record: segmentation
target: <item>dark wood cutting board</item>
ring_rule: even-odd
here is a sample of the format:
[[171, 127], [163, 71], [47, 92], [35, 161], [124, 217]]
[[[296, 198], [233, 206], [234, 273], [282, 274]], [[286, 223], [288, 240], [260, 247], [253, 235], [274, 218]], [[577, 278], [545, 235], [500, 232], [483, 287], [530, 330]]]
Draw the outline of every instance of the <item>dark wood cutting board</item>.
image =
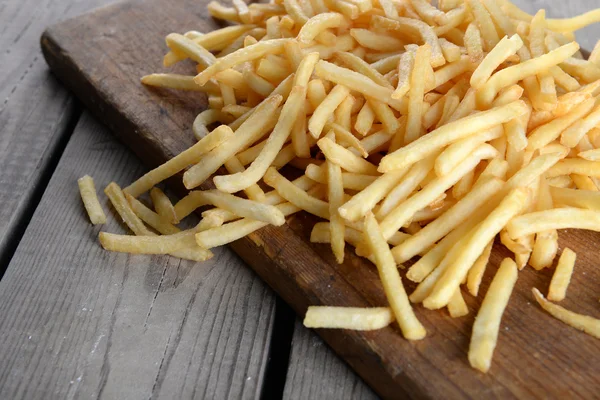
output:
[[[511, 254], [500, 245], [496, 245], [485, 275], [480, 296], [475, 299], [464, 293], [471, 312], [467, 317], [451, 319], [446, 310], [428, 311], [417, 305], [416, 313], [427, 329], [427, 339], [416, 342], [405, 341], [395, 326], [371, 332], [340, 330], [316, 330], [328, 344], [383, 397], [448, 398], [592, 398], [598, 396], [600, 385], [600, 341], [554, 320], [540, 309], [532, 298], [531, 287], [547, 292], [552, 270], [537, 272], [528, 267], [520, 272], [517, 284], [503, 319], [491, 371], [485, 375], [469, 367], [467, 356], [470, 334], [476, 311], [501, 260]], [[207, 14], [205, 1], [179, 0], [132, 0], [106, 7], [49, 28], [42, 37], [42, 46], [47, 62], [58, 78], [78, 96], [80, 100], [151, 168], [182, 151], [193, 143], [191, 125], [195, 115], [206, 107], [205, 95], [147, 88], [140, 84], [139, 78], [147, 73], [164, 71], [161, 60], [165, 52], [164, 37], [171, 32], [184, 32], [191, 29], [209, 31], [220, 26]], [[232, 248], [302, 317], [309, 305], [363, 306], [384, 306], [386, 302], [374, 265], [353, 255], [353, 249], [349, 249], [344, 265], [336, 265], [328, 246], [309, 243], [309, 233], [315, 219], [305, 214], [297, 214], [284, 227], [266, 227], [232, 244]], [[578, 256], [573, 279], [564, 305], [577, 312], [599, 316], [600, 278], [600, 233], [560, 232], [560, 246], [573, 248]], [[180, 70], [192, 73], [191, 65], [182, 65]], [[407, 290], [411, 291], [415, 286], [405, 279]]]

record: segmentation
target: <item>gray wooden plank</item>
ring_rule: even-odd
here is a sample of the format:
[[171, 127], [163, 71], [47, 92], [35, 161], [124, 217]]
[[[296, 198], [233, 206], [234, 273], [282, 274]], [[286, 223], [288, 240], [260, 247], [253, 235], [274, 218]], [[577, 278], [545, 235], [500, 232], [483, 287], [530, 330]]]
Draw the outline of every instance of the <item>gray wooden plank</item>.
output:
[[284, 399], [365, 399], [378, 399], [377, 395], [327, 346], [325, 342], [313, 332], [305, 328], [300, 319], [296, 319], [289, 364], [284, 392]]
[[[303, 327], [298, 319], [295, 326], [292, 342], [289, 365], [284, 394], [286, 399], [321, 398], [376, 398], [376, 396], [364, 382], [313, 332]], [[512, 0], [525, 11], [533, 14], [540, 8], [546, 9], [548, 18], [558, 18], [578, 15], [600, 6], [596, 0]], [[600, 38], [600, 24], [596, 24], [576, 32], [577, 39], [582, 48], [591, 50]]]
[[[47, 181], [46, 171], [57, 161], [54, 157], [62, 149], [76, 119], [80, 115], [73, 98], [51, 75], [40, 51], [39, 38], [46, 26], [58, 21], [78, 14], [100, 5], [109, 3], [115, 0], [5, 0], [0, 3], [0, 71], [0, 158], [0, 212], [0, 260], [6, 262], [6, 253], [13, 249], [19, 238], [27, 218], [31, 215], [31, 206], [36, 200]], [[0, 265], [1, 271], [6, 265]]]
[[[76, 179], [87, 172], [95, 178], [99, 191], [113, 179], [120, 184], [126, 184], [143, 172], [140, 162], [110, 135], [106, 129], [85, 113], [69, 143], [0, 285], [0, 350], [3, 360], [0, 364], [0, 398], [256, 398], [260, 393], [269, 346], [274, 313], [274, 297], [270, 289], [228, 248], [216, 249], [213, 260], [197, 264], [164, 256], [132, 255], [106, 252], [97, 244], [98, 231], [125, 232], [111, 212], [106, 226], [93, 227], [88, 220], [78, 194]], [[109, 211], [106, 197], [100, 193], [101, 201]]]

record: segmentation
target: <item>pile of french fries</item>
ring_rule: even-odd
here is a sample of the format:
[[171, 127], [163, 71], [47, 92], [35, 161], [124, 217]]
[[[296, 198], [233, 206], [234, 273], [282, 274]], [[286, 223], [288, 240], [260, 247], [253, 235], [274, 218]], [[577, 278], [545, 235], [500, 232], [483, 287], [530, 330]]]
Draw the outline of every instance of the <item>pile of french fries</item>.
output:
[[[470, 365], [484, 372], [489, 369], [503, 313], [521, 269], [528, 264], [537, 270], [551, 267], [558, 253], [557, 230], [567, 228], [600, 230], [600, 45], [584, 60], [572, 32], [600, 19], [600, 9], [569, 19], [547, 19], [543, 9], [531, 17], [506, 0], [439, 0], [435, 6], [426, 0], [277, 0], [247, 5], [243, 0], [234, 0], [231, 8], [212, 1], [207, 7], [214, 18], [230, 22], [230, 26], [207, 33], [168, 34], [164, 67], [189, 59], [197, 64], [197, 75], [153, 74], [141, 78], [145, 85], [207, 93], [209, 108], [198, 115], [192, 127], [198, 143], [123, 189], [113, 182], [105, 190], [116, 211], [136, 236], [100, 233], [100, 243], [110, 251], [169, 255], [200, 261], [211, 257], [210, 249], [236, 240], [267, 225], [283, 225], [287, 216], [303, 210], [324, 219], [313, 227], [311, 242], [329, 243], [338, 262], [342, 264], [348, 244], [376, 265], [390, 307], [370, 308], [309, 307], [304, 325], [319, 328], [378, 329], [396, 321], [407, 340], [423, 339], [427, 333], [412, 310], [415, 304], [430, 309], [448, 308], [451, 318], [469, 313], [462, 292], [477, 296], [496, 236], [515, 256], [502, 262], [484, 298], [473, 328], [469, 352]], [[600, 321], [567, 310], [551, 301], [563, 300], [575, 263], [575, 253], [565, 248], [560, 256], [547, 298], [533, 288], [536, 300], [553, 317], [600, 338]], [[156, 185], [181, 171], [188, 195], [174, 204]], [[89, 176], [80, 182], [82, 196], [94, 224], [105, 220]], [[211, 206], [195, 228], [182, 230], [175, 225], [202, 206]], [[419, 284], [408, 296], [398, 270], [410, 259], [417, 260], [406, 270], [406, 278]], [[290, 181], [280, 170], [286, 165], [304, 171], [300, 177]], [[154, 211], [136, 198], [149, 191]], [[193, 190], [212, 178], [216, 190]]]

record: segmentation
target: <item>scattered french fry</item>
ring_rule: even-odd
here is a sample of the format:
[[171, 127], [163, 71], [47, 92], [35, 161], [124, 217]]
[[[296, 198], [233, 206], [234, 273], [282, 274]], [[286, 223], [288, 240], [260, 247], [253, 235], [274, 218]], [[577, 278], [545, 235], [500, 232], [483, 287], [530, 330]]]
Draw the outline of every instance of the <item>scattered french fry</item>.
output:
[[106, 223], [106, 216], [99, 202], [96, 191], [94, 180], [88, 175], [86, 175], [78, 179], [78, 184], [80, 193], [84, 206], [92, 224], [96, 225]]
[[367, 330], [373, 330], [380, 329], [389, 325], [394, 321], [394, 316], [390, 308], [386, 307], [361, 308], [351, 307], [311, 306], [310, 306], [308, 309], [303, 322], [304, 326], [311, 328]]
[[487, 372], [491, 365], [492, 356], [496, 345], [501, 319], [517, 279], [517, 267], [514, 261], [510, 259], [504, 259], [501, 264], [485, 296], [474, 323], [468, 355], [471, 366], [483, 372]]

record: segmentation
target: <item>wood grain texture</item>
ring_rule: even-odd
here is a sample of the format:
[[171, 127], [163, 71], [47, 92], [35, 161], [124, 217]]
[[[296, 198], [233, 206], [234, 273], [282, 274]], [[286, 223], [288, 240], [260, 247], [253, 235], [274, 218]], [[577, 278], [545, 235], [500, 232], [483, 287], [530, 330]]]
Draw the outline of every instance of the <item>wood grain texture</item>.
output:
[[[474, 315], [453, 320], [443, 311], [428, 311], [417, 306], [417, 315], [428, 330], [428, 339], [414, 343], [405, 341], [394, 326], [374, 332], [358, 332], [342, 330], [317, 330], [322, 338], [382, 397], [475, 398], [540, 398], [568, 396], [594, 398], [600, 385], [599, 365], [589, 361], [600, 357], [600, 342], [551, 318], [532, 302], [531, 286], [546, 291], [552, 271], [536, 272], [528, 268], [521, 273], [505, 315], [492, 369], [486, 376], [470, 368], [466, 356]], [[206, 20], [204, 5], [191, 1], [171, 2], [163, 8], [164, 0], [149, 0], [124, 3], [53, 27], [46, 32], [43, 43], [47, 60], [57, 75], [126, 143], [150, 166], [163, 161], [192, 143], [190, 128], [194, 115], [204, 106], [204, 98], [200, 96], [148, 89], [139, 85], [139, 76], [158, 70], [164, 50], [163, 35], [173, 30], [210, 29], [216, 26]], [[385, 305], [386, 301], [375, 269], [371, 264], [348, 253], [344, 265], [336, 265], [328, 246], [309, 243], [309, 231], [315, 219], [305, 214], [297, 214], [282, 228], [268, 227], [232, 244], [234, 250], [302, 316], [308, 305], [369, 306]], [[600, 253], [597, 246], [600, 236], [593, 232], [561, 232], [561, 246], [567, 244], [578, 252], [579, 258], [566, 306], [583, 313], [597, 315], [597, 297], [600, 290], [600, 272], [595, 264]], [[500, 260], [510, 254], [497, 245], [481, 289], [484, 294]], [[472, 311], [482, 299], [467, 298]], [[148, 60], [156, 60], [154, 69]], [[409, 292], [415, 286], [407, 284]]]
[[310, 330], [305, 328], [300, 319], [296, 319], [289, 364], [283, 398], [291, 400], [312, 399], [346, 399], [350, 400], [355, 399], [369, 400], [378, 398], [376, 394], [325, 344], [323, 340]]
[[[122, 185], [144, 171], [139, 161], [88, 114], [84, 114], [67, 148], [0, 285], [0, 398], [55, 399], [72, 398], [257, 398], [261, 392], [274, 314], [274, 297], [270, 289], [228, 248], [216, 249], [214, 259], [201, 264], [165, 256], [130, 255], [103, 251], [97, 240], [99, 230], [126, 233], [111, 211], [107, 225], [95, 227], [90, 224], [78, 194], [76, 180], [86, 172], [94, 177], [99, 191], [113, 179]], [[112, 210], [102, 192], [100, 198], [106, 211]]]
[[[0, 260], [6, 260], [5, 253], [15, 246], [22, 233], [26, 216], [31, 215], [32, 209], [48, 178], [45, 174], [53, 165], [72, 129], [72, 123], [80, 114], [71, 95], [48, 72], [39, 47], [39, 37], [46, 26], [62, 19], [73, 16], [100, 5], [108, 3], [112, 0], [4, 0], [0, 6], [0, 82], [0, 205]], [[6, 266], [0, 265], [0, 271]]]

